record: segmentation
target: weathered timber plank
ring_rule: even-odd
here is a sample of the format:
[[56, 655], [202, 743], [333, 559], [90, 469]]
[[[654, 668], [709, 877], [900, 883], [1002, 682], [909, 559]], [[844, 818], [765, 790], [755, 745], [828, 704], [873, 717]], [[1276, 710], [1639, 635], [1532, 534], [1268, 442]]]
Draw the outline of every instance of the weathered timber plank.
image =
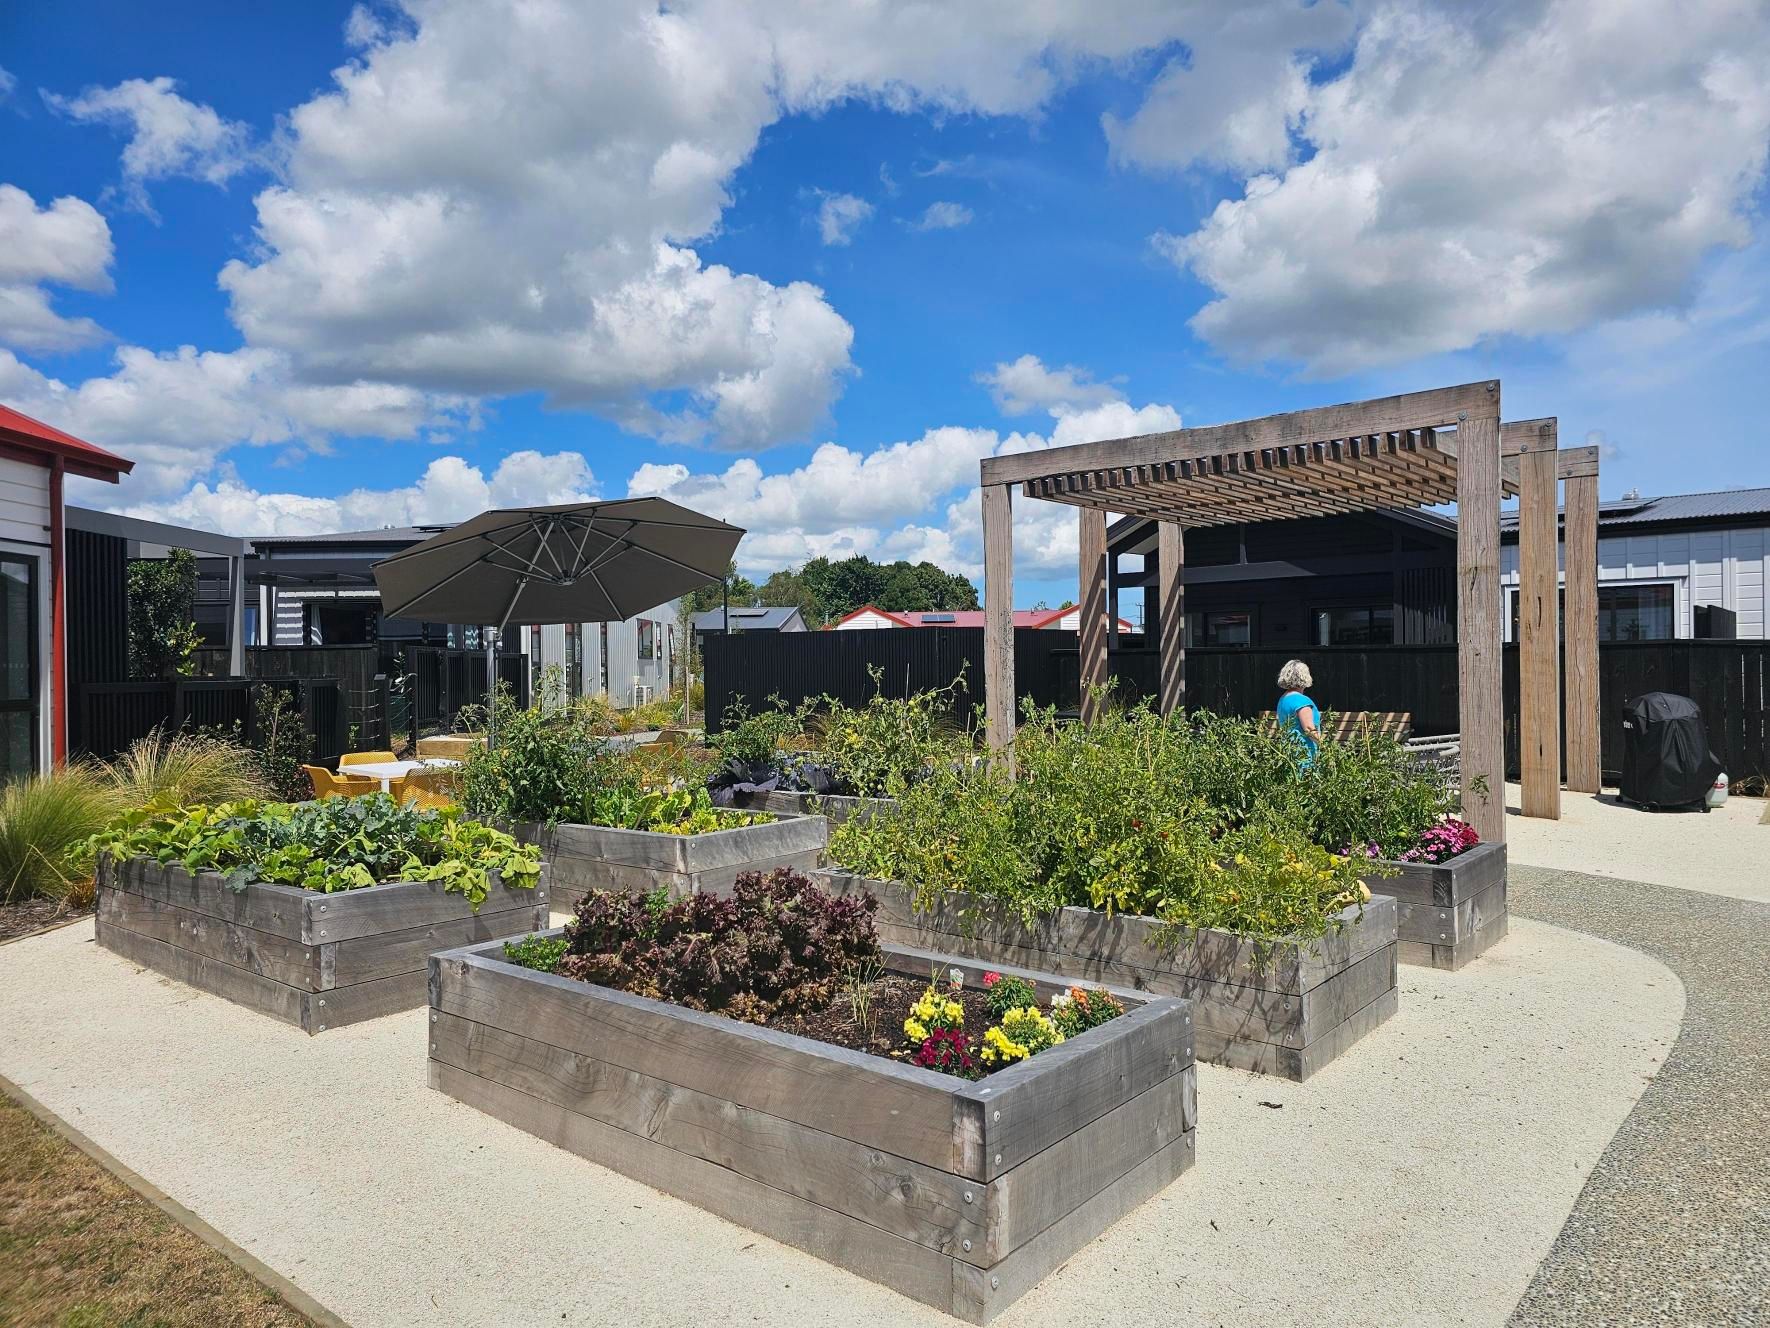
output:
[[1184, 529], [1178, 521], [1164, 520], [1158, 523], [1157, 570], [1157, 602], [1159, 641], [1159, 706], [1162, 715], [1170, 715], [1185, 704], [1184, 591]]
[[1018, 484], [1036, 478], [1093, 469], [1154, 464], [1265, 448], [1457, 424], [1459, 413], [1495, 406], [1495, 493], [1497, 499], [1497, 383], [1483, 382], [1297, 411], [1231, 423], [1045, 449], [1036, 452], [983, 459], [980, 473], [986, 496], [991, 486]]
[[998, 763], [1011, 772], [1014, 764], [1013, 743], [1017, 724], [1014, 673], [1012, 484], [1027, 476], [1006, 476], [993, 481], [989, 478], [990, 458], [982, 460], [981, 519], [984, 554], [984, 688], [987, 743]]
[[1401, 963], [1450, 971], [1460, 970], [1506, 936], [1509, 926], [1509, 915], [1502, 911], [1471, 934], [1453, 944], [1440, 944], [1412, 941], [1401, 941], [1399, 951]]
[[1095, 965], [1101, 973], [1123, 973], [1125, 985], [1160, 991], [1138, 975], [1180, 974], [1271, 991], [1301, 993], [1394, 939], [1394, 900], [1378, 894], [1362, 908], [1343, 909], [1338, 930], [1304, 943], [1278, 943], [1264, 957], [1254, 939], [1211, 929], [1173, 945], [1162, 943], [1163, 925], [1156, 919], [1075, 907], [1062, 908], [1029, 928], [1012, 909], [957, 892], [942, 896], [929, 911], [916, 910], [912, 893], [900, 883], [874, 880], [831, 868], [824, 871], [832, 889], [845, 893], [870, 892], [879, 900], [878, 925], [912, 930], [925, 948], [983, 957], [999, 946], [1019, 952], [1010, 962], [1060, 975], [1079, 971], [1077, 964]]
[[431, 958], [441, 971], [436, 1000], [437, 1009], [643, 1073], [668, 1062], [672, 1079], [683, 1086], [862, 1143], [881, 1137], [894, 1139], [898, 1154], [941, 1170], [964, 1170], [955, 1133], [950, 1078], [846, 1049], [817, 1044], [822, 1055], [806, 1056], [801, 1038], [678, 1007], [665, 1007], [640, 997], [453, 951]]
[[1452, 945], [1470, 936], [1507, 911], [1506, 881], [1502, 879], [1480, 892], [1452, 905], [1402, 904], [1399, 922], [1398, 939], [1419, 943]]
[[680, 835], [563, 823], [555, 826], [521, 825], [513, 829], [519, 839], [537, 844], [549, 860], [577, 858], [592, 862], [672, 873], [712, 872], [729, 868], [743, 869], [756, 860], [810, 852], [821, 852], [828, 843], [828, 823], [822, 816], [780, 816], [768, 822], [693, 835]]
[[414, 1008], [426, 1002], [428, 969], [418, 968], [391, 976], [304, 994], [301, 1018], [302, 1028], [314, 1034]]
[[1062, 1265], [1081, 1248], [1106, 1232], [1113, 1224], [1172, 1183], [1192, 1165], [1196, 1150], [1196, 1131], [1190, 1131], [1053, 1224], [1006, 1259], [986, 1270], [955, 1265], [952, 1314], [974, 1324], [986, 1323]]
[[254, 882], [238, 893], [227, 886], [220, 875], [207, 872], [194, 874], [177, 864], [163, 865], [140, 857], [113, 864], [111, 869], [118, 888], [196, 912], [208, 914], [260, 931], [301, 942], [302, 907], [310, 892], [292, 887]]
[[765, 793], [735, 794], [735, 807], [764, 811], [779, 815], [804, 816], [821, 815], [833, 824], [840, 824], [856, 816], [869, 817], [883, 811], [895, 811], [897, 799], [772, 790]]
[[985, 1220], [990, 1208], [986, 1186], [778, 1116], [735, 1105], [722, 1096], [701, 1093], [660, 1077], [641, 1073], [444, 1013], [430, 1026], [432, 1058], [661, 1145], [716, 1164], [758, 1182], [847, 1215], [944, 1254], [973, 1262], [986, 1261]]
[[1365, 882], [1373, 892], [1391, 896], [1401, 904], [1449, 905], [1458, 903], [1505, 879], [1508, 860], [1506, 844], [1480, 844], [1465, 853], [1440, 864], [1391, 862], [1386, 865], [1400, 869], [1395, 876], [1367, 875]]
[[1499, 440], [1500, 391], [1494, 381], [1485, 403], [1470, 407], [1457, 429], [1457, 582], [1460, 761], [1463, 816], [1475, 826], [1484, 841], [1501, 842], [1506, 838], [1499, 560], [1500, 453]]
[[326, 943], [322, 948], [329, 953], [327, 988], [336, 988], [426, 969], [429, 954], [481, 941], [525, 935], [535, 929], [535, 905], [489, 911], [489, 904], [480, 913], [410, 928]]
[[1110, 1022], [977, 1083], [958, 1089], [957, 1098], [976, 1102], [982, 1127], [983, 1178], [999, 1177], [1155, 1085], [1184, 1071], [1192, 1062], [1194, 1031], [1192, 1006], [1186, 1001], [1158, 1000], [1133, 1008]]
[[100, 922], [96, 933], [99, 944], [122, 957], [169, 978], [297, 1026], [301, 1023], [302, 990], [232, 965], [212, 959], [119, 926]]
[[105, 922], [294, 987], [313, 989], [321, 981], [317, 951], [295, 940], [250, 928], [215, 915], [185, 908], [107, 885], [98, 889], [97, 912]]
[[429, 1062], [430, 1086], [512, 1126], [647, 1185], [683, 1199], [750, 1230], [792, 1246], [947, 1312], [952, 1306], [953, 1258], [722, 1167], [436, 1060]]
[[1545, 449], [1520, 456], [1521, 490], [1519, 513], [1519, 633], [1521, 808], [1524, 816], [1559, 820], [1561, 781], [1559, 619], [1558, 567], [1560, 550], [1557, 516], [1559, 487], [1552, 432]]
[[1103, 694], [1108, 678], [1108, 617], [1107, 604], [1108, 556], [1105, 512], [1096, 508], [1078, 508], [1079, 534], [1079, 583], [1078, 632], [1080, 686], [1080, 713], [1083, 723], [1096, 720], [1106, 699]]
[[[441, 882], [393, 882], [329, 894], [305, 892], [302, 939], [310, 943], [338, 942], [386, 932], [403, 930], [474, 914], [465, 896], [445, 891]], [[480, 911], [495, 913], [521, 908], [531, 908], [549, 902], [549, 871], [544, 863], [538, 883], [532, 888], [508, 888], [495, 873]]]
[[1190, 1065], [1080, 1128], [1073, 1130], [992, 1183], [992, 1215], [986, 1267], [1027, 1244], [1078, 1206], [1196, 1127], [1196, 1068]]
[[662, 887], [675, 899], [697, 892], [728, 894], [738, 875], [753, 871], [765, 873], [784, 866], [808, 872], [820, 867], [822, 852], [814, 850], [757, 860], [716, 871], [679, 873], [651, 869], [602, 864], [591, 861], [555, 857], [552, 908], [571, 912], [588, 892], [599, 890], [645, 894]]
[[1194, 997], [1194, 1016], [1202, 1039], [1214, 1033], [1242, 1042], [1263, 1042], [1296, 1049], [1306, 1048], [1328, 1036], [1347, 1019], [1396, 984], [1397, 942], [1392, 943], [1354, 962], [1336, 976], [1299, 996], [1285, 995], [1261, 1001], [1230, 1003], [1207, 994]]
[[1597, 534], [1599, 499], [1597, 464], [1594, 458], [1590, 475], [1567, 479], [1564, 523], [1565, 599], [1565, 691], [1567, 786], [1570, 791], [1598, 793], [1601, 781], [1598, 615], [1598, 557]]

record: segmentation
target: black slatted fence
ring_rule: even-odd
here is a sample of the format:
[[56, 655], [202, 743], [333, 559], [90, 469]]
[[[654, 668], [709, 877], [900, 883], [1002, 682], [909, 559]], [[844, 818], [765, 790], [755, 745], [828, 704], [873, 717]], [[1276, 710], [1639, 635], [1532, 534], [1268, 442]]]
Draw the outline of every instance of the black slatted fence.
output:
[[[899, 696], [951, 683], [963, 670], [961, 713], [969, 717], [983, 700], [982, 628], [921, 628], [801, 633], [711, 634], [703, 638], [708, 725], [716, 731], [729, 703], [740, 699], [755, 709], [776, 694], [790, 703], [828, 695], [855, 705], [874, 695], [873, 668], [886, 695]], [[1290, 649], [1193, 648], [1185, 654], [1189, 705], [1249, 717], [1273, 708], [1278, 670], [1287, 659], [1301, 655], [1313, 669], [1315, 698], [1329, 710], [1410, 711], [1416, 735], [1451, 733], [1458, 729], [1458, 668], [1455, 645]], [[1689, 696], [1703, 708], [1711, 745], [1734, 780], [1770, 777], [1770, 641], [1663, 641], [1600, 645], [1601, 759], [1607, 779], [1614, 779], [1621, 766], [1621, 709], [1626, 698], [1657, 689]], [[1079, 698], [1079, 658], [1074, 634], [1020, 628], [1016, 633], [1016, 680], [1018, 697], [1073, 712]], [[1109, 668], [1124, 700], [1155, 695], [1158, 654], [1148, 648], [1127, 648], [1109, 653]], [[1517, 647], [1504, 651], [1507, 768], [1517, 770]]]

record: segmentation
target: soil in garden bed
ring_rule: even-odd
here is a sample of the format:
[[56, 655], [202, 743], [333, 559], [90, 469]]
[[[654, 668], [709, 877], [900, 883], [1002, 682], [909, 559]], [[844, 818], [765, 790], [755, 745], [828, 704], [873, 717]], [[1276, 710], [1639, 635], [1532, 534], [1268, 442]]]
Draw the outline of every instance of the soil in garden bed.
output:
[[[825, 1010], [808, 1014], [778, 1015], [766, 1022], [765, 1027], [872, 1054], [907, 1060], [911, 1052], [902, 1029], [911, 1008], [929, 986], [924, 979], [888, 974], [869, 985], [870, 1030], [855, 1019], [854, 1004], [846, 990]], [[983, 989], [967, 986], [957, 996], [964, 1009], [964, 1031], [974, 1040], [998, 1020], [990, 1012]], [[950, 998], [951, 993], [943, 981], [939, 989]]]
[[44, 899], [29, 899], [22, 901], [0, 905], [0, 943], [25, 937], [75, 920], [80, 917], [90, 915], [93, 910], [90, 905], [83, 908], [69, 906], [65, 901]]

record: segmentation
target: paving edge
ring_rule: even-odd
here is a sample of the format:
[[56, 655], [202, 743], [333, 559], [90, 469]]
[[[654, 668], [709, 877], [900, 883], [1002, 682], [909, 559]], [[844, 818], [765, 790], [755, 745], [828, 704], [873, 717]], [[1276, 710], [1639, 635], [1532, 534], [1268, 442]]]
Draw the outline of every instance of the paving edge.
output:
[[74, 1146], [166, 1216], [282, 1299], [289, 1307], [309, 1319], [318, 1328], [349, 1328], [347, 1322], [318, 1302], [301, 1288], [235, 1243], [182, 1204], [170, 1197], [6, 1077], [0, 1074], [0, 1090], [51, 1131]]

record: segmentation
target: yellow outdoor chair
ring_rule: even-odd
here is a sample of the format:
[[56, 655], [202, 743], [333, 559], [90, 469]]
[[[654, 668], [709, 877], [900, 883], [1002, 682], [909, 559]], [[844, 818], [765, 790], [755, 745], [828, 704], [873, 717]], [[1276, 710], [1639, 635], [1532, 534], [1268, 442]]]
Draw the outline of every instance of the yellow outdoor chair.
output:
[[440, 770], [413, 770], [403, 777], [390, 782], [390, 792], [397, 802], [423, 809], [440, 809], [455, 805], [454, 778], [452, 771]]
[[360, 796], [379, 791], [381, 783], [374, 779], [339, 776], [321, 767], [305, 765], [301, 767], [308, 776], [316, 799]]
[[397, 759], [393, 751], [365, 751], [344, 754], [339, 759], [340, 770], [355, 765], [381, 763], [391, 763]]

